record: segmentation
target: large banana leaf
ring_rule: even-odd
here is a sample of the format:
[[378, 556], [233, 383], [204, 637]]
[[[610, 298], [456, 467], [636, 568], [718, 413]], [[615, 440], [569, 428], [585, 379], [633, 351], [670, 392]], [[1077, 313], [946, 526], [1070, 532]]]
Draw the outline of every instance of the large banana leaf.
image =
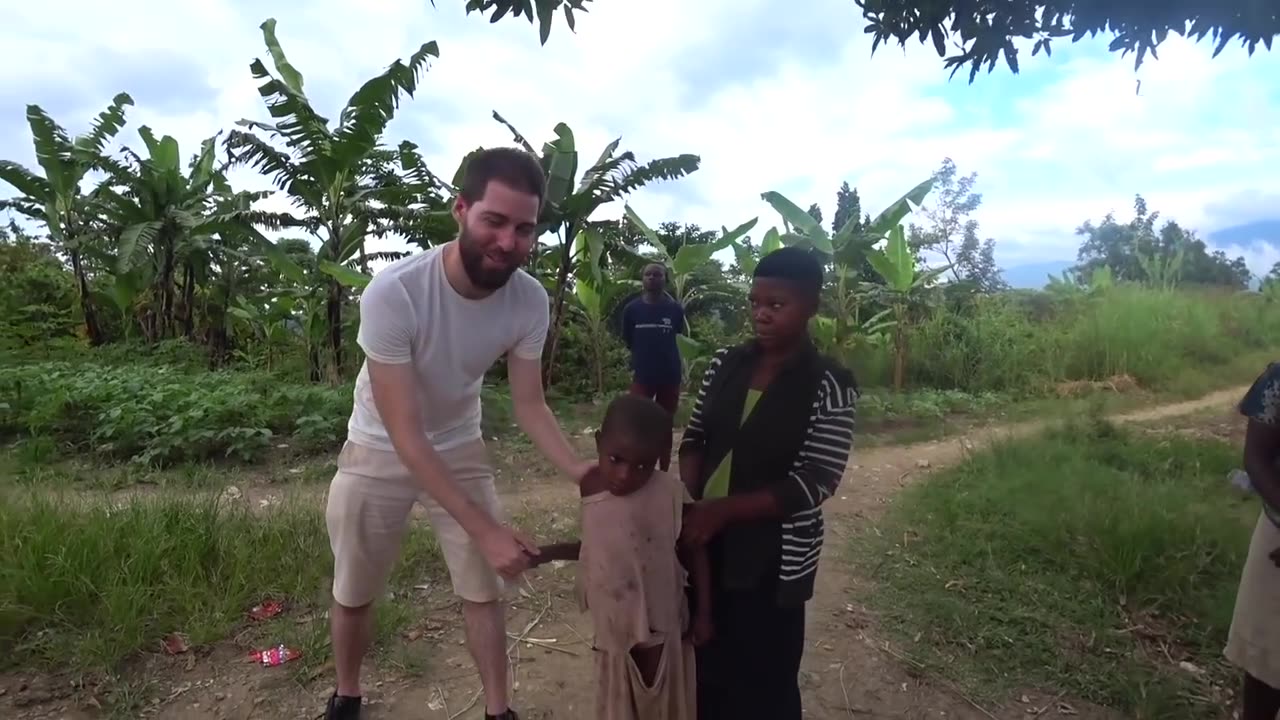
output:
[[[780, 193], [773, 191], [767, 191], [760, 196], [773, 207], [783, 218], [789, 224], [799, 230], [802, 240], [816, 249], [829, 255], [833, 252], [831, 240], [821, 223]], [[803, 242], [795, 242], [789, 244], [806, 244]]]
[[121, 274], [129, 272], [137, 262], [136, 256], [151, 246], [163, 226], [163, 222], [158, 220], [152, 220], [133, 224], [125, 228], [121, 234], [117, 254], [117, 273]]
[[263, 81], [258, 91], [265, 100], [269, 114], [279, 122], [273, 125], [241, 120], [241, 125], [270, 131], [282, 138], [288, 146], [296, 152], [302, 162], [313, 164], [311, 172], [328, 183], [335, 178], [335, 169], [328, 160], [332, 141], [327, 119], [315, 111], [302, 90], [303, 82], [301, 73], [288, 61], [276, 35], [276, 21], [268, 18], [261, 26], [265, 43], [277, 72], [282, 76], [278, 79], [269, 71], [261, 60], [255, 59], [249, 66], [254, 79]]
[[412, 97], [416, 91], [422, 73], [428, 70], [430, 59], [440, 57], [436, 41], [423, 43], [406, 64], [397, 58], [383, 73], [367, 81], [349, 99], [341, 115], [341, 124], [334, 133], [333, 146], [333, 161], [339, 169], [349, 169], [374, 150], [404, 96]]
[[73, 162], [71, 155], [71, 142], [65, 130], [50, 118], [39, 105], [27, 105], [27, 117], [32, 135], [38, 163], [45, 172], [45, 177], [53, 189], [53, 198], [68, 198], [77, 194], [78, 184], [88, 168], [87, 164]]
[[0, 181], [6, 182], [13, 187], [22, 195], [31, 200], [46, 203], [51, 196], [53, 191], [49, 182], [18, 163], [0, 159]]
[[761, 258], [783, 247], [783, 242], [780, 234], [776, 228], [770, 228], [763, 237], [760, 252]]
[[571, 129], [565, 123], [558, 123], [554, 129], [558, 139], [544, 145], [544, 161], [547, 178], [546, 202], [557, 208], [563, 207], [572, 190], [578, 162], [575, 139]]
[[134, 105], [133, 99], [126, 93], [119, 93], [113, 99], [106, 109], [100, 113], [93, 123], [89, 132], [76, 138], [73, 144], [76, 152], [80, 154], [83, 160], [92, 160], [101, 154], [107, 142], [120, 132], [126, 121], [124, 107]]
[[518, 131], [514, 126], [496, 111], [492, 111], [492, 115], [495, 120], [505, 126], [513, 134], [513, 141], [520, 145], [525, 151], [535, 155], [539, 155], [523, 134]]
[[326, 260], [320, 260], [318, 269], [336, 279], [341, 284], [348, 287], [362, 288], [367, 286], [371, 280], [371, 276], [345, 266]]
[[621, 142], [621, 138], [616, 138], [604, 148], [597, 160], [583, 175], [575, 192], [580, 194], [589, 190], [607, 172], [606, 165], [614, 156]]
[[758, 218], [753, 218], [731, 231], [726, 228], [722, 227], [722, 236], [717, 242], [721, 249], [736, 245], [738, 241], [754, 228], [758, 222]]
[[934, 179], [931, 178], [919, 184], [880, 213], [865, 230], [865, 234], [876, 239], [887, 237], [892, 230], [900, 225], [903, 219], [921, 204], [933, 187]]
[[902, 227], [899, 226], [890, 231], [888, 242], [884, 250], [874, 249], [868, 253], [868, 259], [875, 271], [882, 276], [890, 290], [899, 293], [907, 293], [912, 289], [915, 278], [915, 258], [908, 247]]
[[282, 276], [299, 286], [305, 286], [309, 285], [306, 271], [300, 266], [277, 244], [264, 236], [261, 232], [250, 226], [245, 228], [245, 233], [257, 249]]

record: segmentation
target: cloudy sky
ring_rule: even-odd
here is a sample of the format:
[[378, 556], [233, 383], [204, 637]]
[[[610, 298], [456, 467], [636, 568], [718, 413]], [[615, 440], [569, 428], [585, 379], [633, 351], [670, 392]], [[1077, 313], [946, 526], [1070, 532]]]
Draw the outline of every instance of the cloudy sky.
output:
[[[258, 24], [275, 16], [281, 41], [317, 107], [333, 116], [357, 85], [428, 40], [438, 40], [442, 56], [392, 125], [387, 140], [412, 139], [439, 173], [450, 175], [466, 150], [510, 142], [510, 135], [489, 116], [496, 109], [538, 144], [563, 120], [574, 129], [581, 152], [591, 158], [614, 136], [642, 159], [689, 152], [701, 155], [703, 169], [687, 179], [642, 190], [630, 202], [652, 224], [670, 219], [730, 228], [758, 215], [764, 227], [778, 222], [759, 193], [777, 189], [803, 206], [818, 201], [830, 216], [842, 180], [860, 189], [866, 209], [879, 210], [952, 156], [962, 173], [977, 172], [985, 202], [977, 216], [1005, 266], [1075, 257], [1077, 225], [1113, 210], [1127, 219], [1135, 192], [1144, 194], [1153, 207], [1202, 233], [1280, 215], [1280, 52], [1248, 56], [1234, 47], [1211, 61], [1210, 49], [1173, 38], [1136, 73], [1130, 59], [1109, 55], [1102, 40], [1059, 46], [1051, 59], [1025, 57], [1017, 77], [1002, 67], [969, 86], [962, 74], [952, 81], [931, 48], [882, 49], [873, 59], [854, 0], [810, 0], [798, 11], [769, 0], [597, 0], [572, 35], [559, 20], [546, 47], [539, 46], [536, 29], [521, 20], [490, 25], [478, 15], [466, 17], [458, 0], [316, 0], [265, 1], [215, 0], [90, 2], [86, 0], [0, 1], [0, 157], [35, 164], [23, 107], [37, 102], [75, 133], [117, 92], [126, 90], [136, 99], [123, 138], [136, 147], [139, 124], [176, 137], [188, 156], [202, 139], [242, 118], [266, 117], [247, 65], [265, 53]], [[1227, 249], [1263, 272], [1280, 257], [1275, 247], [1248, 244]], [[238, 177], [240, 186], [263, 185], [261, 178]]]

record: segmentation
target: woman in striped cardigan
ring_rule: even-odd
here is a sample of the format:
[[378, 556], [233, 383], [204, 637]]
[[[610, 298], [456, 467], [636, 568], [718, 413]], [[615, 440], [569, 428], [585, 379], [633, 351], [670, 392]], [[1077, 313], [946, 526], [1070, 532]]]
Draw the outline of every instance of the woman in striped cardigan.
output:
[[685, 519], [682, 541], [709, 549], [713, 577], [712, 610], [714, 638], [696, 653], [700, 720], [741, 717], [801, 720], [798, 674], [804, 647], [805, 604], [811, 598], [823, 537], [822, 503], [833, 494], [844, 473], [851, 449], [857, 388], [851, 371], [816, 351], [808, 333], [808, 322], [817, 312], [823, 280], [823, 265], [814, 255], [798, 248], [783, 248], [760, 259], [749, 295], [755, 336], [749, 343], [717, 351], [706, 371], [680, 449], [680, 475], [697, 501]]

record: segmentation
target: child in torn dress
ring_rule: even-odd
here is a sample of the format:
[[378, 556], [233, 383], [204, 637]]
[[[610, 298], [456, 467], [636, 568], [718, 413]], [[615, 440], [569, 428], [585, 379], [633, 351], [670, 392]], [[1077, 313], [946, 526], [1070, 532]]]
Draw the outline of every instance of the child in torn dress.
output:
[[[539, 564], [555, 560], [579, 560], [578, 593], [593, 621], [597, 682], [595, 720], [693, 720], [697, 710], [693, 645], [705, 642], [711, 636], [709, 564], [704, 550], [685, 554], [677, 548], [685, 505], [691, 501], [681, 481], [656, 467], [672, 433], [672, 418], [657, 402], [630, 395], [616, 398], [608, 408], [597, 436], [600, 472], [587, 475], [581, 486], [581, 541], [543, 547], [535, 562]], [[685, 590], [691, 576], [698, 613], [691, 621]]]

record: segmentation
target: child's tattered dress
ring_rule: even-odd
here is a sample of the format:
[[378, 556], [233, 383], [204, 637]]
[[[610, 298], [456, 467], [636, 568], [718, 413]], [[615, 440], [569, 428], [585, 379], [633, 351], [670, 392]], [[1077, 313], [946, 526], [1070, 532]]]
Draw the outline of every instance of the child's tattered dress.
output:
[[[582, 499], [581, 519], [580, 590], [593, 621], [597, 677], [596, 720], [694, 720], [696, 712], [694, 651], [683, 635], [688, 623], [688, 608], [684, 592], [687, 576], [676, 554], [685, 494], [684, 486], [674, 477], [658, 470], [646, 485], [631, 495], [616, 496], [604, 491]], [[633, 647], [652, 647], [663, 646], [660, 663], [652, 685], [646, 685], [630, 652]]]

